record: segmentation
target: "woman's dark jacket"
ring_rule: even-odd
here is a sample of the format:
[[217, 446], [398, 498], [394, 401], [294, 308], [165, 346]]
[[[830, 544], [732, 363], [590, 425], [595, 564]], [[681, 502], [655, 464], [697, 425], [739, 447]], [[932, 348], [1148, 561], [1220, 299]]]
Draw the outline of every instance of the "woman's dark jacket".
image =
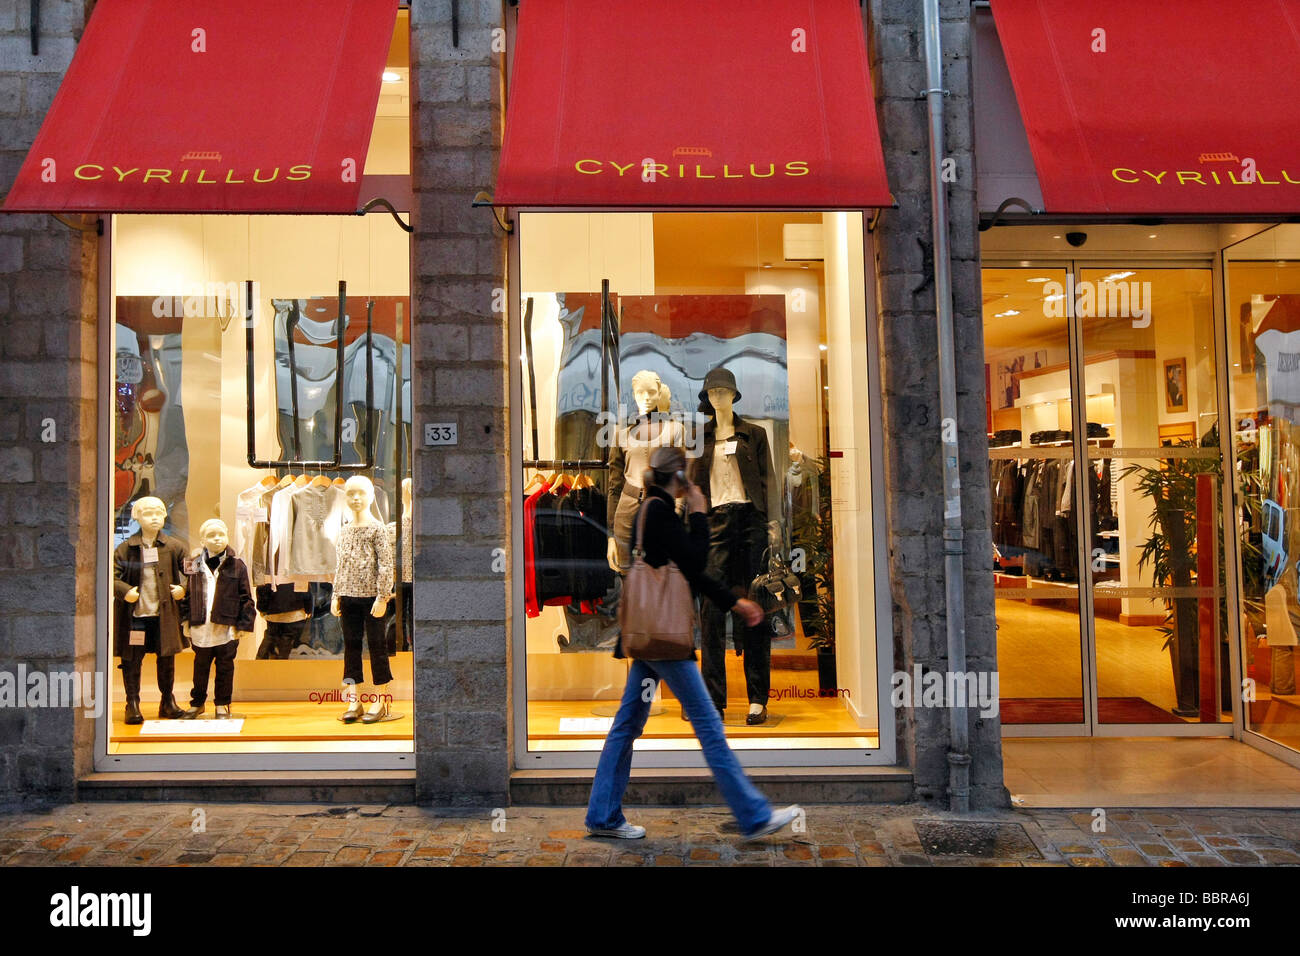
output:
[[[238, 631], [253, 632], [257, 613], [246, 565], [229, 546], [215, 571], [215, 589], [210, 622], [217, 625], [231, 625]], [[187, 577], [188, 622], [192, 627], [209, 623], [204, 619], [207, 609], [206, 578], [200, 566], [206, 555], [205, 549], [199, 549], [192, 557], [185, 560], [184, 567]]]
[[[739, 599], [726, 585], [705, 572], [709, 549], [709, 530], [707, 517], [700, 513], [689, 513], [689, 531], [677, 514], [673, 498], [658, 486], [649, 486], [640, 508], [646, 509], [643, 548], [645, 562], [652, 567], [661, 567], [669, 560], [673, 561], [689, 582], [694, 593], [712, 601], [724, 611], [730, 610]], [[637, 547], [637, 525], [641, 518], [638, 511], [629, 543], [629, 552]], [[615, 658], [624, 658], [620, 640], [615, 647]]]
[[138, 532], [119, 544], [114, 553], [114, 619], [113, 656], [121, 657], [128, 645], [134, 610], [138, 605], [127, 603], [124, 598], [128, 591], [140, 585], [143, 574], [156, 575], [159, 610], [159, 656], [171, 656], [189, 647], [189, 641], [181, 632], [182, 603], [171, 596], [170, 586], [187, 584], [182, 567], [184, 556], [182, 545], [160, 530], [156, 537], [157, 562], [146, 565], [142, 562], [143, 537]]

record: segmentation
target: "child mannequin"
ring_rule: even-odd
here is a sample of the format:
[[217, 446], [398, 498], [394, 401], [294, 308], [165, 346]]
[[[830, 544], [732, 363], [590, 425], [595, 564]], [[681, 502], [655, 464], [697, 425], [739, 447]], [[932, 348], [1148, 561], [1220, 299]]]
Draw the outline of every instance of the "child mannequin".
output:
[[139, 706], [141, 665], [147, 652], [156, 654], [156, 675], [160, 698], [158, 713], [160, 719], [174, 719], [182, 713], [173, 696], [174, 656], [187, 646], [181, 625], [182, 602], [186, 595], [182, 565], [183, 547], [162, 530], [168, 514], [164, 502], [157, 497], [147, 496], [136, 500], [132, 506], [131, 517], [138, 522], [140, 530], [118, 546], [114, 555], [114, 587], [115, 599], [114, 655], [120, 658], [126, 702], [124, 722], [129, 725], [144, 723]]
[[199, 535], [202, 547], [183, 563], [189, 586], [189, 610], [185, 624], [195, 655], [190, 708], [181, 715], [181, 719], [195, 719], [204, 713], [210, 669], [215, 661], [216, 673], [214, 700], [217, 719], [229, 717], [233, 688], [234, 664], [240, 638], [253, 632], [256, 613], [247, 566], [228, 546], [228, 530], [223, 520], [212, 518], [202, 524]]

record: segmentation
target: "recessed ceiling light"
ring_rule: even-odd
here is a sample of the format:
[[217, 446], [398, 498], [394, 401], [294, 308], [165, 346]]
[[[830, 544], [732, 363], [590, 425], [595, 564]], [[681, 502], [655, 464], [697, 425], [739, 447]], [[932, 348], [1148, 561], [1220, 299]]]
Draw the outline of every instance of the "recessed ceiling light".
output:
[[1132, 271], [1124, 271], [1120, 272], [1115, 272], [1103, 277], [1102, 282], [1114, 282], [1136, 275], [1136, 272]]
[[773, 265], [769, 262], [770, 263], [763, 263], [762, 266], [763, 269], [771, 269]]
[[1034, 277], [1026, 280], [1027, 282], [1032, 283], [1046, 283], [1052, 281], [1050, 278], [1044, 277]]
[[1062, 236], [1058, 234], [1051, 237], [1054, 239], [1060, 239], [1063, 237]]
[[402, 77], [399, 73], [389, 70], [387, 70], [382, 73], [382, 81], [389, 83], [393, 83], [400, 82]]
[[1046, 296], [1044, 301], [1056, 301], [1063, 300], [1066, 296], [1063, 294], [1056, 294], [1054, 295]]
[[1149, 239], [1153, 239], [1157, 238], [1157, 234], [1149, 234], [1148, 237]]
[[829, 347], [825, 344], [819, 344], [819, 350], [823, 351], [827, 351]]
[[1011, 309], [1000, 313], [996, 313], [994, 317], [1008, 317], [1015, 316], [1021, 314], [1018, 310]]
[[1019, 265], [1023, 268], [1026, 268], [1030, 266], [1030, 262], [1027, 260], [1021, 260]]

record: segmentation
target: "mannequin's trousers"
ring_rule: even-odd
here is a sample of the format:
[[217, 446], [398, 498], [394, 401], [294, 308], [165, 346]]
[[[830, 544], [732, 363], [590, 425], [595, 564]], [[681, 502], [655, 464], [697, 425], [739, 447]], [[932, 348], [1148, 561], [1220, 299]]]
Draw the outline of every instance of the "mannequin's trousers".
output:
[[164, 700], [173, 693], [175, 657], [170, 655], [164, 656], [158, 654], [160, 636], [159, 631], [159, 619], [155, 617], [134, 617], [132, 621], [132, 629], [145, 631], [145, 645], [128, 646], [123, 649], [119, 665], [123, 674], [124, 697], [138, 699], [140, 695], [141, 667], [146, 654], [152, 653], [156, 655], [157, 686]]
[[374, 618], [370, 612], [374, 602], [374, 597], [360, 597], [340, 596], [340, 621], [344, 642], [344, 680], [357, 684], [363, 683], [362, 648], [363, 641], [368, 646], [371, 666], [371, 682], [379, 687], [393, 681], [386, 644], [384, 617]]
[[[749, 585], [759, 573], [767, 538], [767, 521], [752, 503], [723, 504], [709, 511], [710, 545], [707, 572], [741, 594], [747, 594]], [[709, 600], [701, 600], [701, 668], [709, 695], [720, 712], [725, 709], [727, 697], [726, 659], [726, 619], [728, 615]], [[743, 652], [747, 694], [749, 703], [767, 706], [770, 688], [771, 628], [766, 619], [756, 627], [746, 627], [738, 616], [733, 616], [733, 637], [738, 652]]]
[[204, 705], [208, 695], [209, 676], [214, 663], [216, 672], [214, 694], [214, 704], [218, 706], [230, 706], [232, 698], [235, 662], [239, 644], [237, 640], [231, 640], [224, 644], [210, 647], [194, 646], [194, 669], [190, 704], [196, 708]]

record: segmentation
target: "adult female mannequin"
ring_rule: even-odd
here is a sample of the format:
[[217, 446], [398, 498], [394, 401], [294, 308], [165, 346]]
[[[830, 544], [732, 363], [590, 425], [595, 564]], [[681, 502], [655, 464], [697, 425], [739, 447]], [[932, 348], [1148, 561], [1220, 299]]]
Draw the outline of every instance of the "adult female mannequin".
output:
[[347, 724], [360, 719], [367, 724], [390, 718], [386, 694], [376, 693], [375, 700], [363, 715], [358, 687], [364, 680], [361, 653], [363, 638], [369, 650], [372, 684], [378, 689], [392, 681], [382, 620], [392, 593], [394, 578], [394, 560], [386, 527], [370, 513], [375, 491], [371, 481], [363, 476], [352, 476], [344, 485], [344, 500], [350, 519], [340, 531], [336, 544], [337, 567], [334, 580], [331, 613], [340, 618], [344, 637], [344, 697], [350, 704], [340, 719]]
[[638, 417], [629, 427], [619, 430], [610, 458], [610, 477], [607, 498], [608, 561], [611, 568], [622, 574], [632, 565], [627, 545], [632, 529], [632, 523], [642, 496], [642, 475], [648, 467], [650, 453], [654, 447], [685, 447], [685, 429], [681, 422], [664, 419], [664, 415], [670, 408], [671, 391], [652, 370], [641, 370], [632, 377], [633, 396], [638, 410]]
[[178, 718], [183, 713], [173, 697], [174, 655], [189, 645], [181, 629], [181, 609], [179, 604], [185, 597], [182, 546], [162, 531], [167, 515], [166, 505], [158, 497], [138, 498], [132, 505], [132, 515], [141, 529], [118, 546], [114, 555], [114, 581], [115, 605], [114, 654], [120, 658], [126, 700], [124, 718], [125, 724], [141, 724], [144, 720], [139, 708], [141, 666], [146, 653], [156, 654], [156, 675], [160, 698], [158, 717], [162, 719]]
[[[732, 587], [746, 588], [760, 572], [764, 548], [775, 538], [769, 522], [769, 490], [776, 487], [766, 431], [735, 413], [733, 404], [741, 398], [733, 373], [721, 367], [709, 371], [700, 394], [700, 410], [714, 416], [704, 427], [703, 453], [690, 462], [690, 481], [699, 486], [709, 503], [708, 517], [710, 534], [709, 573]], [[754, 627], [737, 621], [732, 633], [737, 653], [743, 653], [749, 707], [746, 722], [752, 725], [766, 722], [770, 677], [771, 627], [765, 619]], [[727, 614], [710, 603], [701, 607], [701, 635], [702, 669], [709, 693], [720, 712], [726, 707], [725, 631]]]

